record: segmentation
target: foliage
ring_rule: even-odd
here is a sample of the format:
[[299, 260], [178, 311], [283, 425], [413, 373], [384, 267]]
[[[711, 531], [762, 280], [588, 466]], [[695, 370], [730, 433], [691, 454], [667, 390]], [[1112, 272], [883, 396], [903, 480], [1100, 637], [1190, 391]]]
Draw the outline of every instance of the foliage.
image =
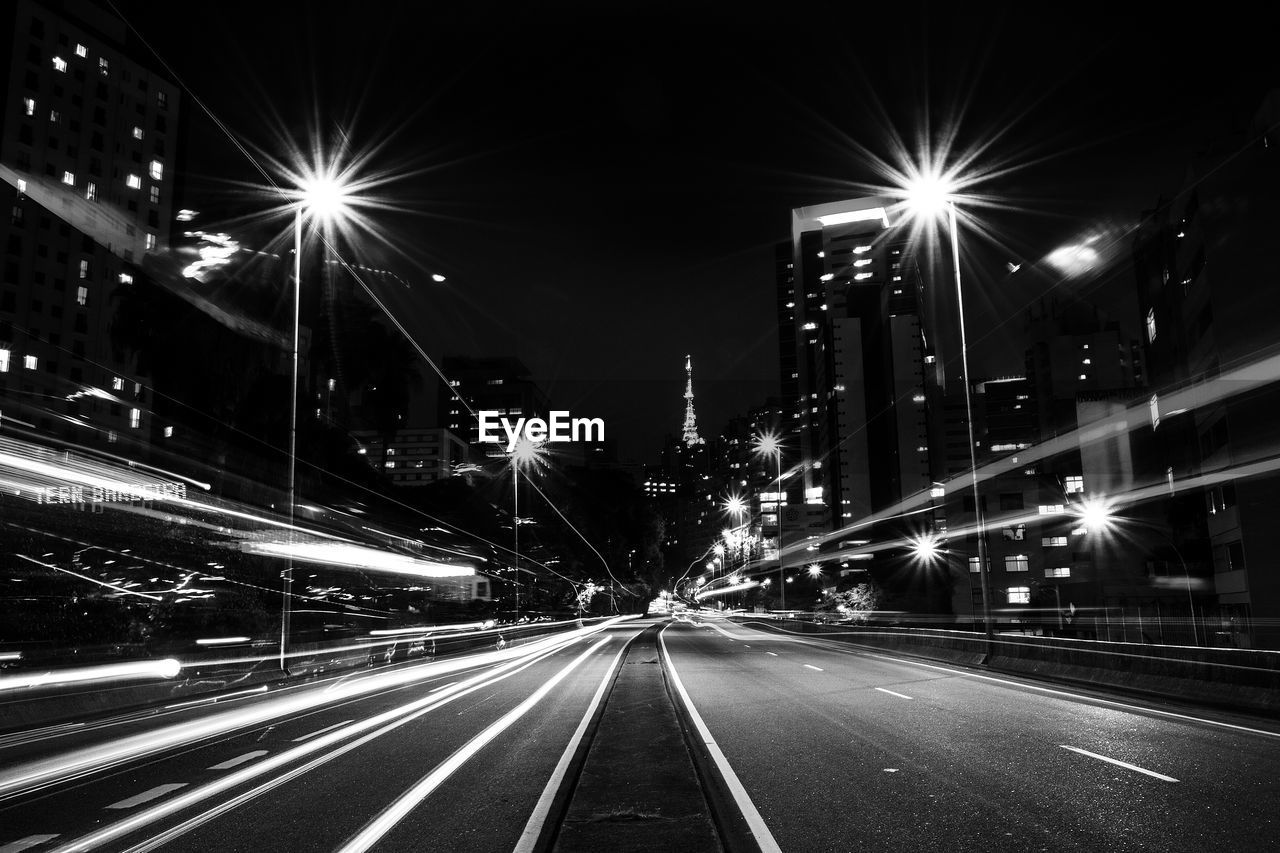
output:
[[820, 613], [826, 613], [842, 620], [864, 623], [875, 612], [881, 609], [883, 594], [879, 587], [872, 583], [862, 583], [850, 589], [836, 592], [825, 592], [816, 609]]

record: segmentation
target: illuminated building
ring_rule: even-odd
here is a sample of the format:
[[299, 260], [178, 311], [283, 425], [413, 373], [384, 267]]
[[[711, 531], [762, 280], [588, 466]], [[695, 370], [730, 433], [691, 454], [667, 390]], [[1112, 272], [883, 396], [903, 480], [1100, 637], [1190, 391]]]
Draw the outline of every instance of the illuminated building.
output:
[[21, 0], [7, 7], [0, 42], [6, 48], [4, 109], [0, 111], [0, 173], [5, 213], [0, 219], [0, 244], [5, 250], [0, 296], [0, 414], [34, 432], [84, 443], [146, 444], [149, 431], [150, 388], [131, 355], [111, 345], [110, 334], [119, 289], [130, 285], [145, 254], [168, 247], [174, 200], [173, 190], [180, 98], [177, 87], [129, 57], [125, 23], [90, 3], [68, 2], [51, 7]]
[[550, 408], [547, 397], [531, 378], [529, 369], [515, 357], [483, 357], [445, 356], [440, 368], [448, 380], [448, 385], [441, 383], [437, 400], [437, 424], [457, 436], [465, 437], [477, 458], [497, 458], [506, 456], [501, 443], [482, 444], [478, 440], [478, 421], [471, 412], [491, 411], [514, 420], [521, 417], [546, 417]]
[[467, 443], [446, 428], [407, 428], [396, 431], [389, 441], [385, 441], [384, 435], [375, 430], [359, 430], [352, 433], [359, 442], [366, 459], [375, 470], [381, 469], [395, 485], [412, 486], [425, 486], [453, 476], [458, 468], [469, 461], [469, 449]]

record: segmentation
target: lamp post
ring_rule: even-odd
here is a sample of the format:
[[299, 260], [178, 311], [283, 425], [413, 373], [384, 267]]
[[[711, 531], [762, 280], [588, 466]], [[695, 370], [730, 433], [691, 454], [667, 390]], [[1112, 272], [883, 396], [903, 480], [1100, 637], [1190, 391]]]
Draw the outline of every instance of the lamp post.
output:
[[513, 528], [515, 563], [515, 621], [519, 620], [519, 588], [520, 584], [519, 523], [518, 509], [519, 499], [519, 476], [521, 468], [527, 468], [543, 462], [547, 452], [542, 446], [522, 436], [517, 442], [510, 454], [510, 461], [513, 477]]
[[282, 577], [282, 618], [279, 661], [280, 669], [286, 672], [291, 623], [291, 603], [293, 576], [293, 549], [295, 538], [297, 416], [297, 403], [299, 376], [300, 300], [301, 288], [301, 258], [304, 214], [310, 214], [313, 220], [325, 224], [343, 213], [347, 208], [349, 189], [333, 176], [322, 175], [301, 182], [291, 196], [295, 199], [293, 286], [290, 405], [290, 423], [287, 478], [287, 490], [288, 548], [285, 567]]
[[951, 247], [952, 269], [955, 285], [960, 334], [961, 356], [972, 490], [977, 531], [977, 552], [982, 600], [984, 631], [987, 655], [991, 655], [994, 640], [990, 604], [991, 600], [989, 574], [987, 564], [985, 524], [978, 485], [976, 451], [967, 349], [967, 339], [960, 268], [956, 206], [947, 181], [934, 172], [922, 174], [906, 187], [907, 204], [916, 214], [936, 218], [945, 211]]
[[775, 434], [760, 434], [755, 437], [755, 452], [763, 457], [771, 455], [775, 458], [776, 470], [775, 514], [778, 530], [777, 543], [780, 581], [779, 586], [781, 601], [781, 609], [785, 614], [786, 608], [786, 598], [783, 544], [782, 489], [781, 454], [782, 449], [780, 437]]

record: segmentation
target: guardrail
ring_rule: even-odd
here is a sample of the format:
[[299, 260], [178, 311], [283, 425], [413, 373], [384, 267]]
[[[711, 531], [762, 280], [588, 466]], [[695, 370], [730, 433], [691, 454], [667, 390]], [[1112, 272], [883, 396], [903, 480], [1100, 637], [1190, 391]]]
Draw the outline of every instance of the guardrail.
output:
[[993, 670], [1135, 692], [1139, 694], [1270, 715], [1280, 714], [1280, 651], [1188, 647], [1059, 638], [1017, 634], [996, 634], [988, 657], [985, 636], [980, 632], [849, 624], [830, 624], [788, 619], [761, 619], [751, 615], [731, 616], [735, 622], [791, 634], [820, 634], [827, 638], [866, 647], [966, 665], [981, 665]]

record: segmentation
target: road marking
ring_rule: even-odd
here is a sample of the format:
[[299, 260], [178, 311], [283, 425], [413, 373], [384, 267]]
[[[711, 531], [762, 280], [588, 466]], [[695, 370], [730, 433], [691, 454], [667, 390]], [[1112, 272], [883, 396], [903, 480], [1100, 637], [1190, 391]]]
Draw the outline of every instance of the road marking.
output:
[[821, 642], [788, 633], [787, 640], [830, 650], [862, 655], [866, 657], [935, 670], [964, 677], [988, 681], [1004, 685], [1056, 695], [1075, 701], [1096, 703], [1137, 713], [1144, 713], [1274, 738], [1280, 738], [1280, 731], [1271, 731], [1118, 701], [1029, 683], [1016, 681], [917, 660], [900, 658], [871, 647], [850, 643]]
[[426, 692], [430, 693], [434, 693], [438, 691], [443, 690], [454, 685], [459, 682], [450, 682], [447, 684], [434, 688]]
[[895, 696], [905, 699], [912, 699], [912, 697], [885, 688], [879, 687], [875, 687], [874, 689], [881, 692]]
[[1090, 757], [1169, 782], [1177, 783], [1178, 779], [1162, 774], [1122, 761], [1068, 745], [1060, 745], [1062, 748]]
[[9, 843], [0, 848], [0, 853], [19, 853], [32, 847], [58, 837], [58, 834], [45, 834], [43, 835], [32, 835]]
[[802, 666], [816, 671], [823, 672], [824, 670], [818, 667], [809, 664], [805, 664]]
[[731, 640], [735, 640], [737, 639], [723, 629], [716, 625], [708, 623], [706, 623], [706, 627], [708, 627], [716, 631]]
[[158, 798], [166, 794], [187, 786], [187, 783], [166, 783], [134, 796], [117, 802], [106, 807], [108, 809], [128, 809]]
[[771, 652], [766, 651], [765, 653], [768, 655], [776, 657], [778, 656], [777, 653]]
[[532, 853], [536, 848], [537, 843], [556, 796], [568, 771], [569, 766], [603, 697], [623, 654], [628, 647], [624, 644], [614, 657], [576, 730], [553, 772], [512, 853]]
[[379, 840], [478, 752], [526, 714], [584, 661], [613, 638], [604, 636], [597, 643], [574, 659], [517, 706], [464, 745], [380, 813], [339, 849], [339, 853], [362, 853], [377, 844]]
[[696, 729], [742, 814], [762, 853], [781, 853], [781, 850], [730, 764], [699, 714], [681, 680], [665, 643], [665, 627], [659, 632], [659, 639], [671, 678]]
[[223, 770], [232, 768], [261, 756], [268, 754], [268, 750], [255, 750], [212, 766], [206, 769], [211, 770]]
[[301, 742], [352, 722], [352, 720], [348, 719], [293, 739], [293, 742]]

